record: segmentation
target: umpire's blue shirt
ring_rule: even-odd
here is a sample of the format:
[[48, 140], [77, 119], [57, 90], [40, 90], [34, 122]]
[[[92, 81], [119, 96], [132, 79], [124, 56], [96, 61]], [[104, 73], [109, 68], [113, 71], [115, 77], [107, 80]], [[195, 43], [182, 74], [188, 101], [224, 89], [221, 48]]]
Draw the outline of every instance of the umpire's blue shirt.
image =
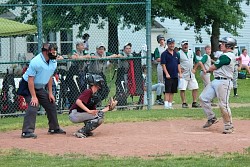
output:
[[50, 78], [54, 73], [55, 70], [57, 66], [57, 61], [55, 60], [49, 60], [47, 63], [42, 53], [40, 53], [31, 60], [28, 68], [26, 72], [24, 73], [23, 78], [26, 81], [28, 81], [28, 77], [31, 76], [35, 77], [34, 78], [34, 85], [36, 89], [44, 88], [45, 86], [48, 82]]
[[[180, 64], [179, 57], [178, 59], [178, 55], [174, 50], [173, 55], [167, 50], [165, 50], [161, 55], [161, 64], [165, 64], [167, 70], [171, 78], [178, 78], [178, 64]], [[164, 72], [163, 73], [164, 78], [166, 78], [166, 76]]]

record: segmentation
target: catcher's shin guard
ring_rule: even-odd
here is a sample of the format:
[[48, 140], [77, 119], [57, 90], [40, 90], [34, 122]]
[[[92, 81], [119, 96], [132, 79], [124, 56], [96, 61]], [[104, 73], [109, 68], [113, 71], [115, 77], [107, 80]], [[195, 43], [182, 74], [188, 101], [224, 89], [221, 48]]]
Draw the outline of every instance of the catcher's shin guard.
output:
[[88, 134], [99, 126], [103, 123], [103, 117], [99, 117], [98, 115], [98, 117], [92, 120], [89, 120], [84, 122], [85, 124], [85, 126], [83, 128], [84, 133], [87, 134]]

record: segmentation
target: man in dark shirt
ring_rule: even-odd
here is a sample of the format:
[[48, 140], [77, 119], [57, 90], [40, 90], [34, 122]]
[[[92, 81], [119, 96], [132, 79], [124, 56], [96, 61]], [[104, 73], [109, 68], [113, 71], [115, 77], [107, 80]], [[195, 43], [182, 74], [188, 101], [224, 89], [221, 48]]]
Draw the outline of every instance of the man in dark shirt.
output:
[[167, 41], [167, 43], [168, 49], [161, 54], [161, 64], [163, 68], [163, 75], [165, 83], [165, 95], [164, 108], [167, 109], [172, 109], [172, 105], [174, 93], [177, 93], [178, 81], [178, 72], [180, 78], [182, 77], [180, 65], [180, 61], [179, 61], [177, 53], [174, 51], [175, 45], [175, 41], [173, 38], [169, 38]]

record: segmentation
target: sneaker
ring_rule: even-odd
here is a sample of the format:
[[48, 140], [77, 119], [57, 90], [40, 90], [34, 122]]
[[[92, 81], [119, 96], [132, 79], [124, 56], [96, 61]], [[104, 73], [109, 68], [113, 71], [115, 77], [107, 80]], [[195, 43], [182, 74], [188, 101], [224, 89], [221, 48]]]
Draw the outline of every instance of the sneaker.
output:
[[31, 138], [36, 139], [37, 137], [37, 135], [33, 133], [29, 132], [24, 132], [21, 134], [21, 138]]
[[156, 99], [155, 104], [160, 105], [164, 105], [164, 102], [160, 101], [162, 100], [157, 100]]
[[200, 104], [196, 103], [198, 102], [193, 102], [192, 104], [192, 108], [197, 108], [201, 107]]
[[231, 123], [230, 125], [224, 125], [224, 131], [221, 133], [225, 134], [229, 134], [233, 133], [234, 129], [234, 127]]
[[188, 108], [188, 104], [187, 103], [183, 103], [182, 106], [182, 108]]
[[204, 126], [203, 124], [203, 128], [207, 128], [214, 124], [218, 122], [217, 118], [216, 117], [212, 117], [214, 118], [208, 120], [205, 124]]
[[236, 94], [232, 97], [238, 98], [239, 97], [238, 94]]
[[169, 106], [165, 106], [164, 104], [164, 109], [169, 109]]
[[63, 130], [59, 128], [59, 129], [54, 130], [50, 129], [48, 131], [49, 134], [66, 134], [66, 131]]
[[212, 103], [211, 102], [211, 106], [216, 107], [217, 105], [218, 104]]
[[158, 100], [164, 104], [164, 100], [162, 99], [160, 99]]

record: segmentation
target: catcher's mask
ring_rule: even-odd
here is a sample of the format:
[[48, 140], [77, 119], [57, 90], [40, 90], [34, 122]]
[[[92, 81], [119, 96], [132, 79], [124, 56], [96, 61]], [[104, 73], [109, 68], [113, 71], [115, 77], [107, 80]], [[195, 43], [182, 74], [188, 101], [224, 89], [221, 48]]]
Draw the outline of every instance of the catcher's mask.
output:
[[48, 54], [49, 59], [56, 59], [57, 55], [57, 48], [56, 44], [50, 44], [47, 43], [43, 44], [42, 48], [42, 52], [47, 52]]
[[94, 85], [99, 87], [100, 90], [104, 84], [104, 79], [102, 78], [103, 77], [97, 74], [92, 74], [88, 76], [87, 81], [90, 86], [93, 86]]

